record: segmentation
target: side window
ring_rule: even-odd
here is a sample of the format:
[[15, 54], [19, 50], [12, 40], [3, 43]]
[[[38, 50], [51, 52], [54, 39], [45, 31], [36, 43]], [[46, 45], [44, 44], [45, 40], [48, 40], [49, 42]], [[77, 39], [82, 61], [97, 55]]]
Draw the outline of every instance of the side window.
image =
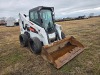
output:
[[33, 14], [34, 13], [30, 12], [30, 20], [32, 21], [34, 18]]
[[30, 20], [38, 24], [40, 24], [38, 14], [36, 11], [32, 11], [31, 13], [30, 11]]

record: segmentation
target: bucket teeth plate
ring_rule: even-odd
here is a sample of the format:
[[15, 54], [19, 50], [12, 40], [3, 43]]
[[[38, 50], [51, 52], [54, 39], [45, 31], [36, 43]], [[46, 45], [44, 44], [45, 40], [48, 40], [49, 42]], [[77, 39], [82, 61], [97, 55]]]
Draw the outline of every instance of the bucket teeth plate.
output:
[[72, 36], [70, 37], [68, 37], [59, 41], [53, 43], [49, 45], [43, 46], [42, 50], [42, 54], [41, 54], [43, 58], [52, 64], [58, 69], [60, 68], [69, 61], [84, 50], [84, 46], [79, 42]]

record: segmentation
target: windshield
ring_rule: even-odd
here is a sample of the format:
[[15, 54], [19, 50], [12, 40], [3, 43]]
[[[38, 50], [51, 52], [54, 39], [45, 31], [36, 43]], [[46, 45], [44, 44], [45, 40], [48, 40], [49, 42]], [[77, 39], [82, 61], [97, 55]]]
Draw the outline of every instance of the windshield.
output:
[[40, 12], [40, 16], [42, 20], [43, 24], [42, 23], [43, 27], [44, 29], [45, 27], [45, 31], [46, 30], [54, 28], [54, 26], [52, 16], [52, 11], [48, 10], [41, 10]]

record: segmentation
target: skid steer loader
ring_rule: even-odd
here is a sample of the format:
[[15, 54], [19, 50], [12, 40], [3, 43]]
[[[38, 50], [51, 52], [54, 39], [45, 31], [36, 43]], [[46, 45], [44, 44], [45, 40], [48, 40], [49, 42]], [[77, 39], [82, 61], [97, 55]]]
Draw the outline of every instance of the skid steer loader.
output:
[[54, 18], [54, 8], [52, 7], [48, 7], [41, 6], [34, 8], [30, 10], [29, 11], [29, 18], [26, 18], [26, 15], [20, 14], [19, 15], [20, 21], [19, 19], [20, 29], [21, 34], [19, 36], [20, 44], [24, 47], [29, 46], [31, 51], [37, 54], [40, 53], [43, 58], [44, 59], [51, 63], [52, 64], [58, 69], [61, 67], [77, 55], [83, 51], [84, 47], [81, 43], [76, 40], [73, 36], [67, 37], [65, 35], [62, 30], [60, 25], [56, 24], [55, 25]]

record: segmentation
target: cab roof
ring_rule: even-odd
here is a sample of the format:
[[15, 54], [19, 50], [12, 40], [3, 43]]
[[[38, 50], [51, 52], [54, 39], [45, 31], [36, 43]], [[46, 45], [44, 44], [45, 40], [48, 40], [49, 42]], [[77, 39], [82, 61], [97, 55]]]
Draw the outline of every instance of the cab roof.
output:
[[40, 6], [36, 7], [32, 9], [29, 10], [29, 12], [32, 11], [39, 11], [43, 9], [48, 9], [52, 11], [54, 11], [54, 7], [47, 7], [43, 6]]

